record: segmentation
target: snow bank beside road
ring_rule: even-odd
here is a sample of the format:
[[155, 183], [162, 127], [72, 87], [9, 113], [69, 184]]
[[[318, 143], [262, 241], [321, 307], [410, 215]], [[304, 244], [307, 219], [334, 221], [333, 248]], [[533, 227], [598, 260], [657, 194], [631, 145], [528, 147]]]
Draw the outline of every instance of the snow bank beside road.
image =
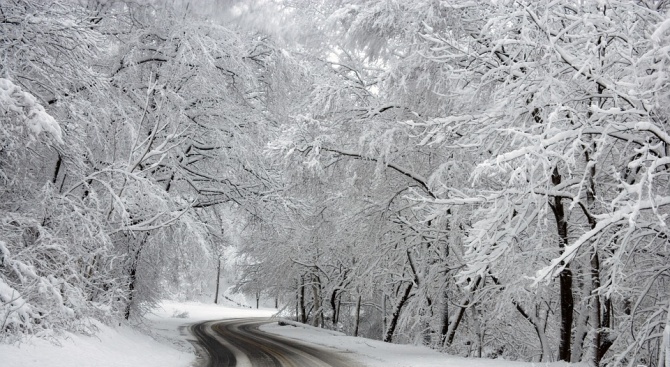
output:
[[89, 336], [67, 333], [55, 337], [60, 345], [55, 345], [50, 341], [35, 337], [29, 338], [18, 344], [0, 344], [0, 366], [5, 367], [127, 367], [131, 366], [152, 367], [189, 367], [197, 359], [190, 341], [193, 337], [183, 328], [187, 325], [206, 320], [229, 318], [271, 317], [277, 310], [239, 308], [193, 302], [185, 302], [163, 301], [155, 311], [146, 318], [138, 328], [144, 329], [150, 335], [146, 335], [130, 326], [111, 327], [98, 322], [92, 321], [100, 331], [95, 336]]
[[131, 366], [154, 367], [183, 367], [188, 366], [196, 359], [192, 353], [183, 352], [161, 343], [127, 326], [113, 328], [100, 323], [94, 322], [100, 331], [94, 336], [87, 336], [69, 333], [65, 333], [59, 340], [60, 346], [39, 338], [30, 338], [17, 345], [0, 345], [0, 364], [4, 367], [70, 367], [74, 366], [83, 367], [126, 367]]
[[447, 366], [456, 367], [586, 367], [563, 362], [545, 363], [536, 363], [512, 361], [508, 361], [500, 359], [466, 358], [444, 354], [426, 347], [385, 343], [381, 341], [348, 336], [342, 333], [317, 328], [289, 321], [287, 326], [280, 326], [276, 323], [267, 324], [260, 327], [261, 330], [286, 337], [331, 348], [342, 350], [354, 354], [350, 357], [370, 367], [442, 367]]

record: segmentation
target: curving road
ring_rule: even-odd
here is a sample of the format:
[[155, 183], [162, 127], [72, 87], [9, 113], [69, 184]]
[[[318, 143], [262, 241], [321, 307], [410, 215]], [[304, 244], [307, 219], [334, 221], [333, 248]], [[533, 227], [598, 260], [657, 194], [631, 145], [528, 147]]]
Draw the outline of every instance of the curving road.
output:
[[200, 345], [207, 352], [209, 359], [204, 365], [210, 367], [318, 367], [349, 367], [358, 365], [358, 363], [342, 356], [340, 352], [324, 348], [309, 345], [290, 339], [260, 331], [259, 326], [273, 321], [267, 319], [229, 319], [231, 320], [211, 321], [196, 324], [191, 327], [191, 331], [197, 338]]

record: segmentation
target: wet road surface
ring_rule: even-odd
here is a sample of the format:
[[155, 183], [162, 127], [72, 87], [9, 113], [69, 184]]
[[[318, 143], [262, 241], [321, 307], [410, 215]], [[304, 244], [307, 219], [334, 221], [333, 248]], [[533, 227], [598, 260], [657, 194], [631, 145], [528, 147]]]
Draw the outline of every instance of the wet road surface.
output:
[[257, 329], [260, 325], [277, 321], [275, 320], [257, 319], [235, 319], [204, 322], [191, 326], [191, 331], [197, 338], [200, 345], [206, 352], [209, 358], [203, 365], [209, 367], [333, 367], [346, 367], [359, 366], [360, 364], [347, 358], [343, 352], [307, 344], [291, 339], [263, 332]]

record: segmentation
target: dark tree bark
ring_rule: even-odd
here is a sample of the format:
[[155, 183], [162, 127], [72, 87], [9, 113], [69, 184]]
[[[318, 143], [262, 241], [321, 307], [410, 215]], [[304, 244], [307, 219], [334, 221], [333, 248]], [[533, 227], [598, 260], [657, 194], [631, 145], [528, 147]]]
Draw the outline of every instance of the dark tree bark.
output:
[[312, 285], [313, 301], [313, 305], [315, 312], [314, 316], [312, 320], [312, 326], [323, 327], [324, 324], [323, 319], [323, 312], [321, 300], [321, 284], [320, 279], [317, 274], [312, 273]]
[[337, 300], [338, 292], [336, 288], [331, 294], [331, 296], [329, 302], [333, 313], [332, 324], [333, 328], [335, 328], [339, 318]]
[[60, 153], [56, 153], [58, 154], [58, 158], [56, 162], [52, 179], [52, 182], [55, 186], [59, 174], [62, 163], [62, 156]]
[[217, 304], [218, 304], [219, 293], [220, 283], [221, 263], [221, 260], [219, 255], [217, 267], [217, 271], [216, 286], [214, 303]]
[[450, 320], [447, 334], [445, 338], [445, 345], [451, 345], [455, 337], [456, 332], [464, 315], [466, 310], [470, 304], [470, 296], [478, 287], [483, 277], [477, 277], [470, 294], [469, 294], [462, 300], [461, 305], [458, 309], [455, 316], [453, 320]]
[[[558, 356], [559, 360], [570, 362], [571, 356], [571, 340], [574, 306], [574, 301], [572, 291], [572, 273], [569, 264], [561, 264], [565, 266], [559, 275], [559, 285], [561, 318]], [[555, 217], [559, 239], [559, 245], [560, 249], [564, 249], [568, 242], [568, 236], [567, 221], [561, 197], [555, 196], [551, 207]], [[552, 175], [552, 182], [555, 186], [560, 185], [562, 178], [555, 166]]]
[[302, 276], [300, 277], [299, 294], [299, 300], [300, 318], [300, 322], [304, 324], [308, 323], [305, 304], [305, 290], [304, 277]]
[[135, 253], [131, 260], [129, 271], [128, 298], [126, 306], [124, 313], [124, 317], [127, 321], [130, 318], [132, 305], [133, 304], [137, 278], [137, 270], [139, 262], [140, 257], [143, 249], [150, 235], [149, 232], [145, 232], [144, 236], [143, 236], [138, 245]]
[[391, 319], [385, 335], [383, 339], [384, 342], [392, 342], [393, 335], [397, 326], [397, 323], [403, 307], [406, 302], [409, 298], [411, 291], [413, 287], [414, 283], [409, 283], [402, 296], [398, 301], [391, 316]]
[[444, 289], [442, 303], [441, 327], [440, 334], [442, 343], [445, 343], [449, 328], [449, 313], [448, 296], [448, 292], [446, 288]]
[[361, 295], [360, 297], [360, 294], [357, 298], [356, 308], [355, 313], [355, 322], [353, 335], [354, 337], [358, 336], [359, 331], [360, 319]]
[[[594, 334], [593, 347], [594, 347], [593, 362], [595, 366], [599, 366], [602, 359], [614, 341], [606, 333], [606, 329], [610, 327], [610, 320], [611, 300], [606, 297], [604, 303], [598, 290], [601, 286], [600, 257], [597, 249], [593, 248], [591, 254], [590, 262], [591, 270], [592, 303], [592, 313], [593, 323], [596, 330]], [[586, 193], [588, 207], [584, 207], [580, 202], [580, 206], [584, 213], [592, 230], [596, 227], [597, 222], [590, 212], [595, 202], [595, 178], [596, 170], [595, 165], [592, 165], [589, 171], [589, 186]], [[587, 150], [585, 153], [586, 163], [591, 162], [590, 156]], [[595, 150], [595, 143], [592, 143], [592, 149]]]
[[130, 269], [129, 274], [129, 281], [128, 290], [129, 290], [127, 303], [125, 308], [124, 315], [125, 320], [129, 320], [131, 313], [131, 306], [133, 302], [135, 286], [136, 278], [136, 273], [137, 267], [135, 263]]

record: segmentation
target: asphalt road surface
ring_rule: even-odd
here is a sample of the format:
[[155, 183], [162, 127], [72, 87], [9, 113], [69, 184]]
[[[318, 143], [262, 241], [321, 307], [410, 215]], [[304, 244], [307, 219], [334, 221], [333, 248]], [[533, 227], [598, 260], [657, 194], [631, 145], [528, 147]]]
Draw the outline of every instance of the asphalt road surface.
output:
[[193, 325], [190, 330], [197, 338], [200, 345], [209, 357], [203, 366], [212, 367], [317, 367], [346, 367], [359, 366], [360, 364], [347, 358], [343, 352], [307, 344], [291, 339], [263, 332], [258, 329], [260, 325], [271, 322], [277, 322], [266, 319], [229, 319], [231, 320], [209, 321]]

